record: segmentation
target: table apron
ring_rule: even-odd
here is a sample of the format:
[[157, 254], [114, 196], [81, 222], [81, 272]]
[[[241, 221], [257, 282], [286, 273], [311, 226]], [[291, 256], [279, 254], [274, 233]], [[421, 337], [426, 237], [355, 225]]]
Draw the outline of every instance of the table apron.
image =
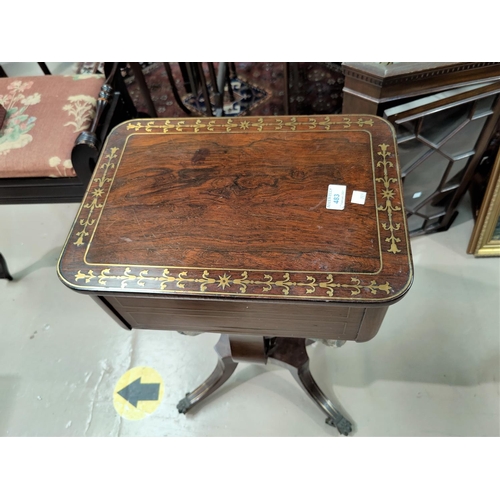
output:
[[352, 307], [336, 304], [287, 301], [279, 303], [275, 301], [266, 303], [249, 300], [233, 301], [181, 298], [159, 298], [111, 295], [98, 296], [100, 303], [111, 310], [112, 316], [120, 316], [122, 326], [140, 329], [167, 330], [280, 337], [350, 340], [361, 342], [369, 340], [375, 336], [387, 311], [387, 307]]

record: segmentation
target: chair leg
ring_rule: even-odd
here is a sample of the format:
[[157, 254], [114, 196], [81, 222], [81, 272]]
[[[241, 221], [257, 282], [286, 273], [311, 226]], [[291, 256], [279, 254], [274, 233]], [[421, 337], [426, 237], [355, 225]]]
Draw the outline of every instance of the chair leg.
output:
[[230, 62], [232, 63], [229, 63], [231, 74], [231, 78], [237, 78], [236, 67], [236, 66], [234, 62]]
[[225, 62], [219, 62], [217, 76], [217, 84], [222, 97], [222, 103], [223, 101], [223, 96], [226, 79], [226, 73], [227, 63]]
[[282, 64], [284, 64], [284, 113], [285, 115], [289, 115], [289, 74], [290, 70], [288, 61]]
[[157, 113], [153, 102], [151, 98], [151, 95], [139, 63], [135, 62], [129, 62], [130, 67], [135, 77], [138, 84], [143, 97], [145, 99], [148, 112], [152, 117], [157, 117]]
[[164, 62], [164, 67], [166, 71], [173, 95], [176, 102], [179, 106], [186, 114], [191, 115], [191, 111], [185, 106], [180, 97], [172, 72], [171, 67], [169, 62]]
[[13, 279], [8, 270], [7, 264], [2, 254], [0, 252], [0, 279], [2, 279], [13, 280]]
[[190, 94], [194, 92], [191, 87], [190, 79], [188, 74], [187, 65], [191, 63], [179, 62], [178, 61], [179, 68], [180, 68], [183, 81], [184, 87], [186, 93]]
[[51, 75], [51, 73], [48, 67], [45, 62], [37, 62], [37, 63], [44, 74], [45, 75]]
[[211, 83], [212, 87], [212, 91], [214, 98], [215, 116], [222, 116], [223, 104], [223, 93], [224, 89], [219, 87], [216, 74], [215, 75], [214, 63], [209, 61], [208, 65]]
[[[211, 105], [209, 93], [203, 68], [202, 63], [198, 61], [197, 65], [198, 71], [198, 75], [205, 103], [206, 109], [206, 116], [214, 116], [213, 110]], [[217, 102], [216, 104], [216, 111], [217, 109]]]
[[230, 101], [234, 103], [235, 99], [234, 93], [232, 88], [230, 72], [229, 66], [230, 65], [226, 66], [226, 79], [228, 87], [228, 92]]

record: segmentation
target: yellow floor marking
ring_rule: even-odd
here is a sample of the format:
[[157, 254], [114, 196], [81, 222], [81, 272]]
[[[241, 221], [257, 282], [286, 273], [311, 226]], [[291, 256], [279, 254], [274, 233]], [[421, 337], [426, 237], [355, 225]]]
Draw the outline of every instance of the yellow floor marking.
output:
[[129, 420], [139, 420], [153, 413], [158, 407], [162, 399], [164, 391], [164, 385], [161, 376], [154, 369], [147, 367], [136, 367], [127, 371], [118, 381], [115, 387], [113, 398], [114, 407], [119, 415]]

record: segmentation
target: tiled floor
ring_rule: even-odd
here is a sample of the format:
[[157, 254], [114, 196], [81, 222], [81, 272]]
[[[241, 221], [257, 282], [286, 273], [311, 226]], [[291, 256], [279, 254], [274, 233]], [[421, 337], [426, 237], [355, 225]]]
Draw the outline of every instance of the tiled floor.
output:
[[[79, 205], [51, 205], [0, 206], [0, 248], [16, 281], [0, 281], [0, 436], [338, 436], [337, 431], [325, 425], [323, 416], [284, 369], [241, 364], [228, 384], [192, 415], [178, 415], [176, 405], [186, 392], [201, 383], [211, 371], [217, 357], [212, 350], [218, 336], [210, 334], [187, 338], [175, 332], [143, 331], [128, 332], [120, 328], [91, 299], [66, 288], [57, 277], [55, 264]], [[309, 348], [313, 375], [327, 394], [338, 399], [355, 424], [355, 436], [500, 436], [499, 403], [500, 259], [477, 259], [464, 253], [474, 224], [466, 200], [456, 221], [448, 232], [412, 239], [416, 281], [406, 297], [390, 309], [376, 338], [365, 344], [348, 343], [339, 349], [315, 344]], [[113, 408], [113, 391], [118, 380], [130, 367], [153, 367], [163, 378], [166, 393], [156, 412], [140, 421], [122, 419]]]

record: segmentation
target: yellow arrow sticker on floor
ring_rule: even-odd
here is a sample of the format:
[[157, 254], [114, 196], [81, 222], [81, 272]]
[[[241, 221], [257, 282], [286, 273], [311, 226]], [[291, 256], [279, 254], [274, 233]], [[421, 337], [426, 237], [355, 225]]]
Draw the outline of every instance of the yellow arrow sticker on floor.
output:
[[130, 420], [139, 420], [149, 415], [155, 411], [163, 398], [164, 386], [161, 376], [154, 369], [147, 367], [135, 367], [128, 371], [120, 378], [115, 387], [113, 398], [114, 407], [119, 415]]

